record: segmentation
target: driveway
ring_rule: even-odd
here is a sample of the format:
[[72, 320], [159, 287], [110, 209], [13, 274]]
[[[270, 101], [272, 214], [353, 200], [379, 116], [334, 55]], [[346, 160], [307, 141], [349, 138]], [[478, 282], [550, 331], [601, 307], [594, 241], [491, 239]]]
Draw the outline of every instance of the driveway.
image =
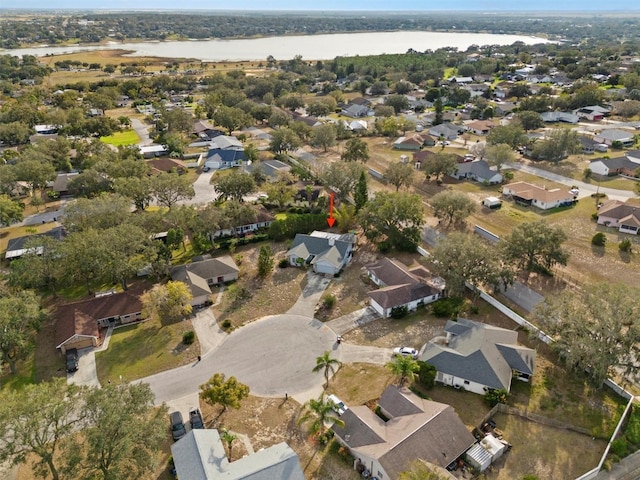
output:
[[577, 186], [580, 191], [578, 197], [581, 198], [589, 197], [592, 193], [600, 192], [606, 194], [611, 199], [625, 201], [636, 196], [633, 191], [620, 190], [605, 187], [601, 187], [597, 184], [587, 183], [563, 176], [534, 167], [517, 163], [505, 164], [504, 168], [512, 169], [521, 171], [535, 175], [541, 178], [556, 182], [568, 186]]
[[206, 204], [216, 200], [219, 195], [210, 183], [212, 177], [215, 172], [214, 170], [207, 172], [202, 172], [193, 184], [195, 195], [192, 199], [183, 200], [178, 202], [180, 204], [190, 205], [201, 204]]
[[79, 355], [78, 362], [78, 371], [71, 373], [67, 373], [67, 383], [72, 384], [88, 386], [101, 387], [100, 382], [98, 381], [95, 355], [95, 351], [93, 347], [85, 349], [78, 350]]
[[131, 118], [131, 125], [141, 140], [138, 143], [139, 146], [144, 146], [149, 145], [153, 143], [149, 135], [149, 127], [140, 120], [136, 118]]

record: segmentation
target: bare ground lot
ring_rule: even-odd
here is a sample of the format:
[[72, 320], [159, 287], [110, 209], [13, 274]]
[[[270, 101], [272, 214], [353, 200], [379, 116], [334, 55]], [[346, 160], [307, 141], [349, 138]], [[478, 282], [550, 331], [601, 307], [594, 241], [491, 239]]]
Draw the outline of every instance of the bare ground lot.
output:
[[493, 480], [511, 480], [524, 478], [525, 475], [534, 475], [541, 480], [572, 479], [584, 473], [597, 465], [606, 445], [605, 441], [577, 433], [545, 426], [512, 415], [498, 414], [494, 419], [497, 425], [504, 433], [504, 437], [513, 447], [486, 472], [486, 478]]

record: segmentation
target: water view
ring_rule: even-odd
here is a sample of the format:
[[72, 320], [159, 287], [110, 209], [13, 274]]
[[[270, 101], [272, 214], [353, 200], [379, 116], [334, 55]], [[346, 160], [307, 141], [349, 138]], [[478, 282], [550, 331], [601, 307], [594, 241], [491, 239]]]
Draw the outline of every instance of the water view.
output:
[[277, 60], [287, 60], [299, 55], [306, 59], [332, 59], [338, 56], [346, 56], [406, 53], [410, 48], [420, 52], [447, 47], [452, 47], [463, 51], [472, 45], [509, 45], [515, 42], [522, 42], [526, 44], [547, 43], [546, 39], [531, 36], [467, 33], [398, 31], [400, 32], [380, 32], [333, 34], [322, 35], [270, 37], [251, 39], [161, 42], [119, 43], [97, 46], [87, 46], [43, 47], [8, 50], [0, 50], [0, 53], [9, 53], [13, 55], [30, 55], [43, 56], [91, 50], [110, 50], [115, 48], [134, 51], [130, 56], [148, 56], [170, 58], [192, 58], [204, 61], [241, 61], [264, 60], [271, 55]]

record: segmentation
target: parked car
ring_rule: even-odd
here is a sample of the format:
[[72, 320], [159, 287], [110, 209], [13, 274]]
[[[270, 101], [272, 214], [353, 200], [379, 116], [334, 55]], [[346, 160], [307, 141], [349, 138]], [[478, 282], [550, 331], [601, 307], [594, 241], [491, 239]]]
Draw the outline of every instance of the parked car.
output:
[[333, 403], [333, 408], [336, 413], [340, 416], [345, 413], [348, 409], [348, 407], [335, 395], [332, 394], [327, 396], [327, 400]]
[[183, 418], [180, 412], [176, 411], [170, 414], [170, 419], [172, 436], [175, 442], [176, 441], [182, 438], [186, 435], [186, 428], [183, 421]]
[[203, 429], [205, 428], [202, 416], [198, 408], [191, 410], [189, 413], [190, 424], [192, 429]]
[[577, 187], [573, 187], [568, 191], [573, 195], [578, 195], [579, 193], [579, 188]]
[[73, 348], [66, 351], [66, 371], [70, 373], [74, 372], [78, 370], [78, 358], [79, 358], [77, 349]]
[[393, 355], [396, 356], [409, 356], [414, 359], [417, 359], [418, 355], [418, 351], [416, 349], [409, 347], [398, 347], [393, 349]]

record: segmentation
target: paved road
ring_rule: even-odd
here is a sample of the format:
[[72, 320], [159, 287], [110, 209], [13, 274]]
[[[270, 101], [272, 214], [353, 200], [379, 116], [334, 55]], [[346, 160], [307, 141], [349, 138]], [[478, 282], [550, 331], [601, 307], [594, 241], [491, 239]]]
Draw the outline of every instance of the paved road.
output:
[[521, 171], [535, 175], [541, 178], [556, 182], [568, 186], [576, 186], [580, 189], [579, 198], [589, 197], [593, 193], [599, 192], [605, 194], [611, 199], [615, 199], [625, 201], [636, 196], [633, 191], [620, 190], [604, 187], [591, 183], [587, 183], [563, 176], [534, 167], [517, 163], [505, 164], [504, 168], [512, 169]]

